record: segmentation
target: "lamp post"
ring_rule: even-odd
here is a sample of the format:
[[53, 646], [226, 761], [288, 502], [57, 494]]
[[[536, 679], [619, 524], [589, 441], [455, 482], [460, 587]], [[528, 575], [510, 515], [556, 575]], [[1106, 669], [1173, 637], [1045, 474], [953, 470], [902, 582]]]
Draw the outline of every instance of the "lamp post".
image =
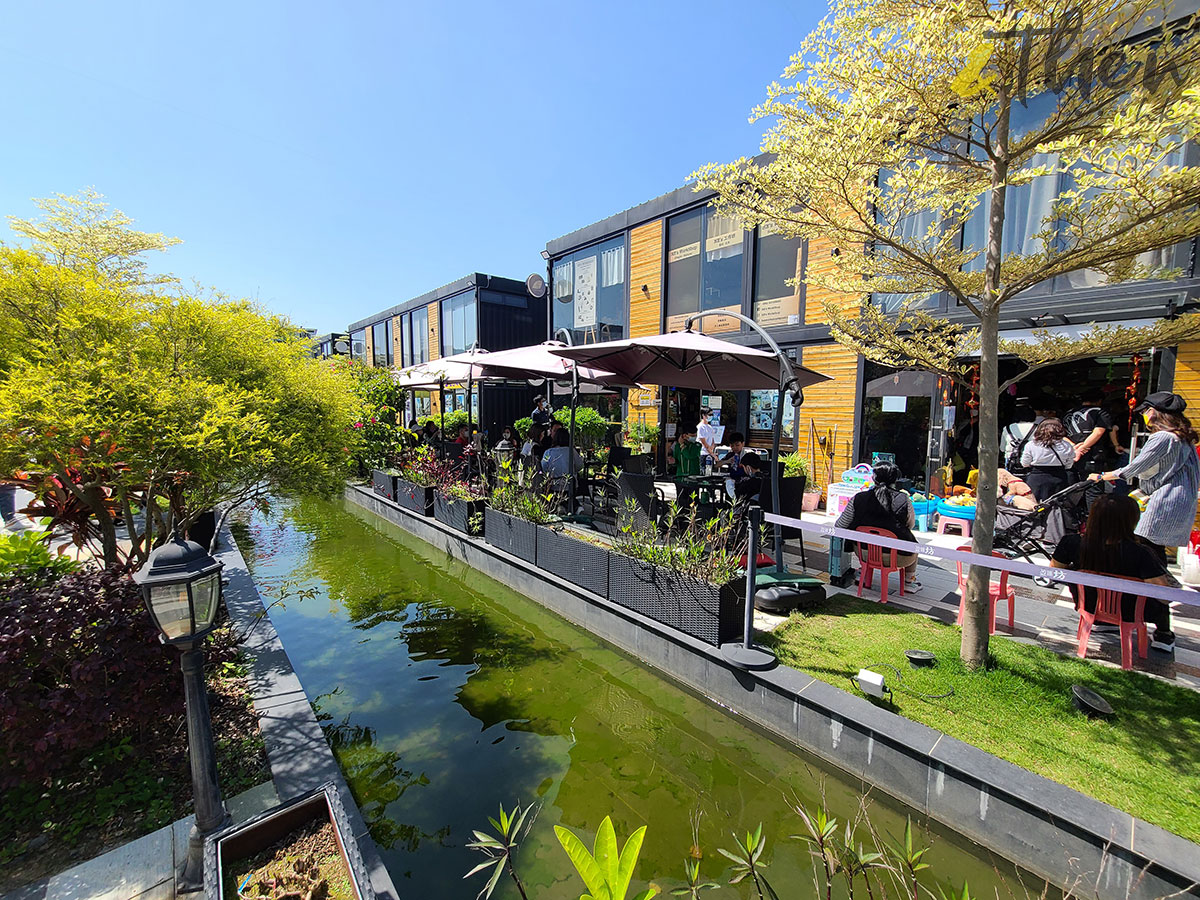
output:
[[224, 806], [217, 777], [215, 751], [203, 667], [203, 640], [211, 630], [219, 607], [221, 593], [220, 574], [223, 564], [213, 559], [200, 545], [175, 534], [168, 542], [152, 551], [145, 565], [133, 577], [142, 590], [150, 616], [159, 630], [161, 642], [179, 649], [185, 692], [189, 755], [192, 775], [195, 821], [190, 831], [186, 858], [178, 874], [177, 884], [180, 894], [203, 889], [203, 854], [205, 838], [228, 823], [229, 815]]

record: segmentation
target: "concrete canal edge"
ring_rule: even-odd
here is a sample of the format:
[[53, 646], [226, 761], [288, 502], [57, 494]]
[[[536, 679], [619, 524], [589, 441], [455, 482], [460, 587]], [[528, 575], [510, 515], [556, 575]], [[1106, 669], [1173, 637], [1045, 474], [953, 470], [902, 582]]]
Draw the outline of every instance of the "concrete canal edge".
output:
[[242, 646], [250, 660], [250, 686], [272, 773], [272, 779], [281, 802], [332, 781], [337, 788], [378, 900], [399, 900], [399, 896], [324, 735], [305, 692], [265, 608], [252, 577], [228, 527], [222, 533], [216, 558], [224, 564], [223, 577], [229, 580], [222, 590], [230, 616], [239, 631], [248, 635]]
[[1106, 900], [1150, 900], [1168, 895], [1200, 896], [1200, 845], [937, 731], [894, 714], [795, 669], [782, 666], [765, 673], [746, 673], [728, 666], [717, 649], [573, 585], [541, 569], [427, 517], [408, 512], [363, 486], [347, 485], [345, 498], [517, 591], [717, 703], [884, 792], [1059, 887]]

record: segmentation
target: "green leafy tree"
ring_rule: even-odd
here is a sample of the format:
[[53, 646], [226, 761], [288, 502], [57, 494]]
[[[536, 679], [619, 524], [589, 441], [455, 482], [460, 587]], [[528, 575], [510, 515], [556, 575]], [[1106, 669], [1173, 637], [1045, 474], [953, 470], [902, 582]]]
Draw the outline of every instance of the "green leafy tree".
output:
[[[1097, 353], [1120, 353], [1195, 336], [1200, 330], [1194, 316], [1150, 329], [1108, 329], [1077, 345], [1044, 335], [1026, 350], [1000, 340], [998, 329], [1003, 305], [1055, 277], [1085, 270], [1111, 282], [1170, 274], [1161, 267], [1160, 253], [1200, 232], [1200, 167], [1180, 162], [1179, 148], [1200, 129], [1200, 31], [1190, 19], [1164, 25], [1165, 7], [1151, 0], [1080, 0], [1067, 7], [1024, 0], [989, 5], [956, 0], [833, 0], [830, 13], [804, 43], [754, 116], [775, 120], [763, 140], [764, 159], [709, 166], [697, 172], [699, 186], [717, 191], [717, 207], [749, 224], [770, 223], [782, 234], [829, 242], [837, 250], [828, 267], [809, 268], [806, 281], [847, 295], [886, 294], [909, 298], [894, 315], [865, 304], [860, 315], [829, 304], [835, 339], [880, 363], [929, 369], [966, 384], [965, 353], [979, 351], [980, 481], [973, 550], [986, 556], [992, 552], [999, 453], [998, 354], [1012, 351], [1033, 369]], [[968, 666], [987, 662], [988, 570], [971, 567], [961, 652]], [[1049, 211], [1033, 235], [1015, 235], [1004, 224], [1025, 191], [1055, 189]], [[940, 292], [977, 319], [975, 328], [951, 324], [917, 308], [927, 298]], [[982, 241], [961, 241], [963, 224], [979, 223]], [[1024, 115], [1027, 100], [1049, 108], [1045, 117]]]
[[[186, 529], [204, 510], [237, 505], [272, 492], [300, 491], [331, 492], [344, 483], [361, 405], [345, 375], [314, 359], [302, 333], [284, 319], [262, 313], [247, 302], [192, 295], [145, 277], [143, 261], [122, 256], [158, 247], [167, 239], [135, 232], [120, 237], [129, 220], [117, 214], [104, 219], [87, 196], [77, 204], [60, 198], [47, 223], [15, 223], [17, 232], [35, 236], [31, 250], [0, 246], [0, 326], [12, 325], [21, 341], [0, 345], [0, 474], [33, 473], [43, 480], [26, 482], [42, 493], [61, 491], [86, 510], [86, 515], [67, 524], [94, 530], [104, 563], [139, 562], [174, 529]], [[128, 525], [131, 547], [118, 544], [116, 519]]]

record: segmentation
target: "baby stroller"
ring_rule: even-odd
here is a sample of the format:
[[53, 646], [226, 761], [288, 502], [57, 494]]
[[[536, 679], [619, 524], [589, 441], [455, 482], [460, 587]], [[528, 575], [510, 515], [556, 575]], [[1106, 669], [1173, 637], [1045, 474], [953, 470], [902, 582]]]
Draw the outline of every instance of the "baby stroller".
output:
[[[1082, 481], [1069, 486], [1042, 501], [1032, 510], [1023, 510], [1003, 505], [997, 507], [994, 538], [994, 548], [1006, 553], [1010, 558], [1021, 558], [1031, 563], [1042, 565], [1043, 560], [1035, 560], [1034, 556], [1042, 556], [1048, 561], [1062, 536], [1081, 532], [1085, 523], [1090, 502], [1105, 489], [1099, 482]], [[1048, 579], [1035, 577], [1034, 582], [1045, 587], [1054, 583]]]

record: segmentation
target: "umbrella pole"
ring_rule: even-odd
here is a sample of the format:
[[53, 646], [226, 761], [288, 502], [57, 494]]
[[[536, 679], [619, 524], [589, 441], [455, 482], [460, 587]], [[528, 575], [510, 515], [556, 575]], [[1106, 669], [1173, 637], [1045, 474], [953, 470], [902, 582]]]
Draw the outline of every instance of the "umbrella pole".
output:
[[[777, 516], [782, 514], [781, 503], [781, 487], [780, 482], [782, 470], [780, 455], [783, 409], [785, 394], [784, 387], [781, 382], [777, 396], [776, 414], [773, 429], [773, 442], [771, 468], [772, 509]], [[781, 574], [784, 570], [782, 526], [777, 521], [773, 526], [774, 545], [776, 556], [776, 571]]]
[[441, 420], [440, 433], [440, 440], [444, 446], [445, 438], [445, 380], [444, 377], [439, 380], [439, 407]]

